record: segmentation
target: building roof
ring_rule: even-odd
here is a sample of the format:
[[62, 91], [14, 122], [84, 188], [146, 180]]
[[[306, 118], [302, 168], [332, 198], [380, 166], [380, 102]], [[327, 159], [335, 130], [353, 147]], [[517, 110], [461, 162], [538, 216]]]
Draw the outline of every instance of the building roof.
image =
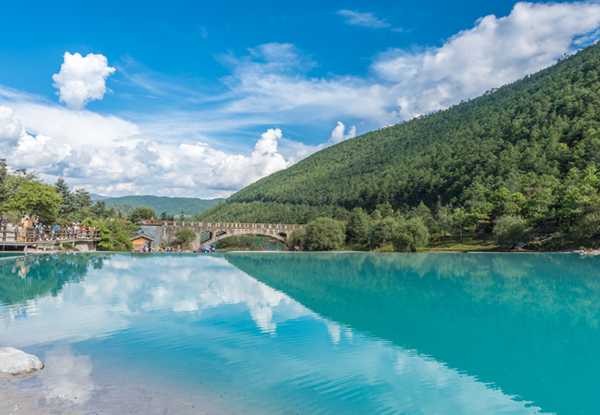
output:
[[154, 239], [149, 237], [145, 235], [140, 235], [129, 239], [132, 241], [139, 239], [145, 239], [149, 241], [155, 241]]

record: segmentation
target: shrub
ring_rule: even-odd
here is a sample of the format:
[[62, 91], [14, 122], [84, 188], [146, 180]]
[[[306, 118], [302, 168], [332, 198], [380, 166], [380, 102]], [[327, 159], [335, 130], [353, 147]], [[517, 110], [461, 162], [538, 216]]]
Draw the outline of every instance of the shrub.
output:
[[366, 215], [362, 209], [358, 207], [353, 209], [349, 216], [346, 230], [348, 242], [363, 243], [367, 241], [369, 236], [369, 223]]
[[391, 240], [396, 252], [416, 252], [417, 248], [426, 246], [429, 241], [429, 233], [422, 220], [418, 216], [410, 219], [399, 218], [397, 224], [393, 230], [391, 236]]
[[197, 236], [196, 233], [189, 229], [184, 229], [177, 231], [174, 235], [179, 243], [183, 244], [182, 245], [186, 246], [191, 242], [195, 240]]
[[394, 231], [397, 226], [397, 222], [391, 217], [387, 217], [380, 221], [373, 223], [370, 233], [370, 242], [374, 245], [381, 245], [381, 248], [384, 249], [384, 245], [390, 241]]
[[233, 248], [239, 247], [240, 245], [240, 238], [237, 236], [231, 236], [220, 240], [215, 243], [215, 246], [220, 249]]
[[527, 234], [527, 230], [524, 219], [520, 217], [512, 215], [506, 215], [497, 219], [493, 231], [494, 238], [497, 244], [504, 247], [510, 247], [515, 245], [520, 241], [525, 239]]
[[298, 250], [303, 251], [306, 245], [305, 241], [306, 237], [306, 229], [298, 229], [293, 231], [287, 239], [286, 244], [288, 250]]
[[307, 225], [305, 241], [307, 248], [312, 251], [323, 251], [336, 250], [342, 248], [345, 240], [345, 229], [342, 223], [329, 218], [320, 218]]
[[134, 236], [134, 231], [136, 226], [131, 223], [121, 219], [112, 220], [112, 219], [94, 221], [96, 220], [86, 219], [83, 223], [84, 226], [99, 226], [101, 240], [98, 244], [98, 251], [132, 252], [133, 250], [132, 244], [130, 238]]
[[132, 222], [136, 222], [140, 220], [148, 220], [152, 218], [158, 219], [155, 210], [152, 208], [144, 206], [137, 206], [129, 216], [129, 220]]
[[576, 237], [586, 239], [590, 239], [600, 234], [600, 213], [596, 211], [583, 215], [581, 215], [578, 219], [576, 224], [572, 228], [574, 232]]

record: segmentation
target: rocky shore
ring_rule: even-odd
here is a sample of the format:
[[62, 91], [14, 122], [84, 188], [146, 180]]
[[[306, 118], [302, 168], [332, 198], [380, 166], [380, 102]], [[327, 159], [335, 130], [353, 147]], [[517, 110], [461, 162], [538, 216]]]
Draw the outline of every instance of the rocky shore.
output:
[[[62, 363], [55, 359], [48, 360], [48, 368], [36, 357], [12, 348], [0, 348], [0, 414], [29, 415], [77, 415], [102, 413], [107, 414], [140, 414], [149, 415], [171, 413], [186, 415], [230, 415], [234, 413], [224, 409], [206, 397], [191, 395], [178, 389], [160, 388], [144, 384], [127, 382], [119, 384], [117, 380], [111, 378], [109, 384], [95, 383], [83, 386], [76, 375], [59, 367]], [[71, 373], [70, 380], [63, 375]]]

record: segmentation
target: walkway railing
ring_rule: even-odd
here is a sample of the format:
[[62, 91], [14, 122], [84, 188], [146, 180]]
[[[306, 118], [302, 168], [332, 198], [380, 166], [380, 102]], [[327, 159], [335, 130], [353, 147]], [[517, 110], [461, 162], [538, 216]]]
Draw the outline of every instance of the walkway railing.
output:
[[263, 229], [278, 229], [289, 230], [302, 229], [306, 227], [306, 225], [291, 224], [276, 224], [254, 223], [241, 223], [219, 222], [204, 222], [182, 221], [170, 221], [148, 220], [140, 220], [137, 225], [170, 226], [190, 226], [220, 228], [254, 229], [258, 228]]
[[60, 229], [55, 231], [41, 230], [37, 230], [33, 228], [26, 228], [26, 242], [33, 242], [31, 243], [47, 241], [63, 241], [87, 239], [93, 240], [100, 238], [100, 230], [96, 229], [77, 230], [75, 229]]
[[68, 230], [64, 229], [60, 229], [55, 231], [42, 229], [41, 230], [30, 227], [23, 228], [4, 226], [0, 228], [0, 243], [38, 243], [50, 241], [96, 240], [100, 238], [100, 231], [96, 229], [77, 230], [73, 229]]
[[15, 226], [9, 226], [5, 224], [4, 226], [0, 227], [0, 243], [20, 243], [25, 242], [25, 232], [21, 229]]

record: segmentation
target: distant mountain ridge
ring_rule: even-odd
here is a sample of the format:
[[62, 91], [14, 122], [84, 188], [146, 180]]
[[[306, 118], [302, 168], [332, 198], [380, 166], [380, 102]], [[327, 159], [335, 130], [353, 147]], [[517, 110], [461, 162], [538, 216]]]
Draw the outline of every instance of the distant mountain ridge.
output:
[[147, 195], [141, 196], [134, 195], [130, 196], [114, 197], [107, 197], [90, 193], [92, 200], [104, 200], [108, 206], [115, 205], [127, 205], [133, 208], [140, 206], [146, 206], [154, 209], [159, 216], [163, 211], [170, 215], [180, 215], [183, 209], [185, 216], [195, 215], [200, 213], [222, 201], [226, 200], [222, 198], [210, 199], [188, 198], [182, 197], [164, 197]]
[[90, 193], [89, 195], [92, 201], [101, 200], [111, 199], [113, 197], [107, 196], [106, 196]]

